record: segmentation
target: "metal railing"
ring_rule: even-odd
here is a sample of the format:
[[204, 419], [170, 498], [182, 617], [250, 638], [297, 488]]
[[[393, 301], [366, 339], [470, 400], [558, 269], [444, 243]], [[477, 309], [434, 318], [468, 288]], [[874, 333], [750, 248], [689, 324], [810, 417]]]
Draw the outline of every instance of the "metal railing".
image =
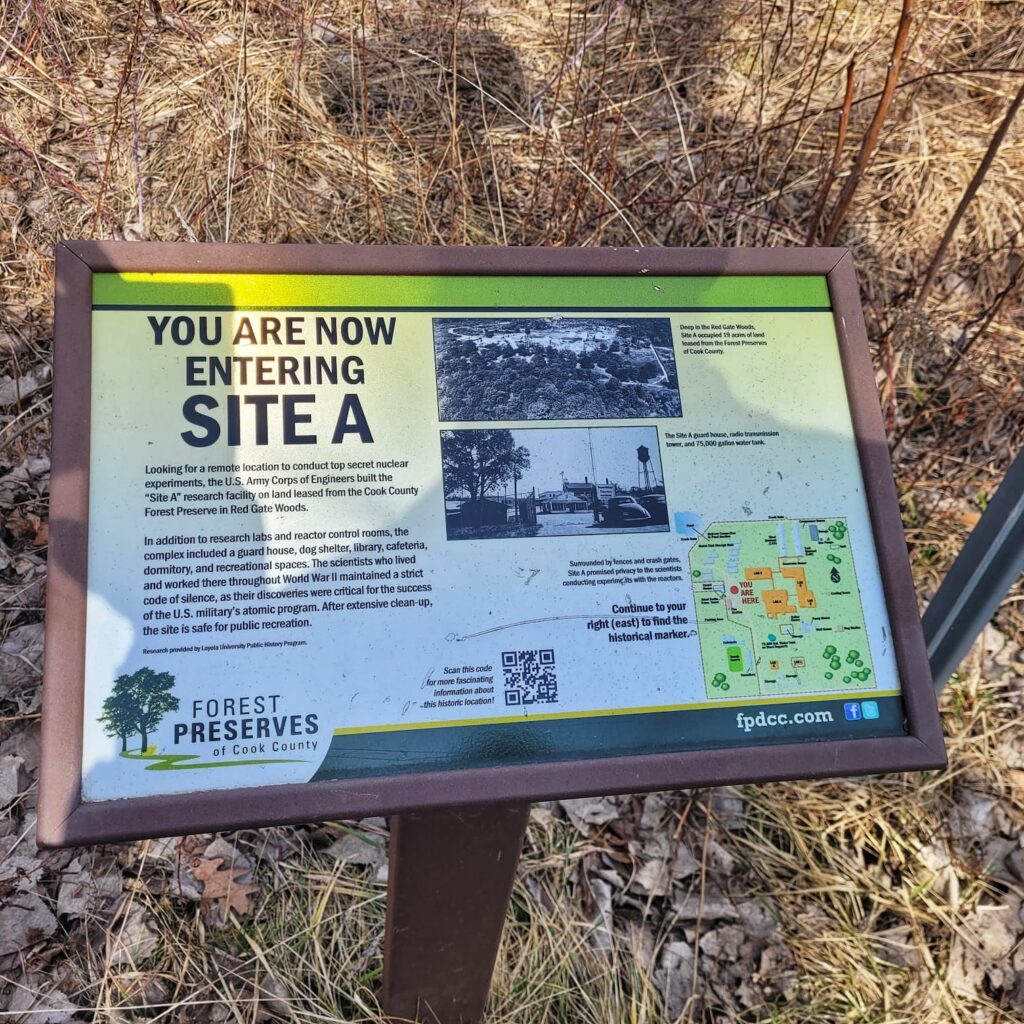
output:
[[1024, 448], [1017, 455], [1007, 474], [930, 603], [922, 619], [929, 660], [936, 693], [940, 692], [1024, 569]]

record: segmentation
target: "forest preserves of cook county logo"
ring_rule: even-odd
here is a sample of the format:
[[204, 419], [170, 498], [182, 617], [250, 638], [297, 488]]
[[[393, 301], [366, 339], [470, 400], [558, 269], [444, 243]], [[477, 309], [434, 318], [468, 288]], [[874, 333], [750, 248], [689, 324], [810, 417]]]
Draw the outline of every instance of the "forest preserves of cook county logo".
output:
[[[264, 744], [225, 746], [214, 748], [211, 753], [212, 760], [200, 760], [199, 754], [159, 753], [158, 747], [149, 741], [166, 714], [180, 710], [180, 701], [173, 693], [176, 678], [171, 674], [144, 667], [130, 674], [122, 674], [116, 678], [112, 691], [102, 705], [102, 715], [98, 718], [106, 735], [120, 739], [120, 757], [149, 762], [145, 769], [158, 771], [194, 769], [277, 763], [295, 763], [305, 759], [273, 757], [241, 758], [232, 755], [264, 752]], [[288, 749], [317, 749], [316, 739], [288, 745], [272, 743], [273, 751]], [[306, 732], [317, 732], [316, 715], [310, 715], [305, 718]], [[193, 726], [192, 735], [201, 742], [212, 738], [208, 729], [201, 729], [198, 737]], [[175, 743], [191, 730], [180, 725], [175, 727]], [[243, 724], [239, 735], [249, 735]]]
[[106, 735], [120, 737], [122, 756], [129, 753], [128, 740], [137, 735], [141, 737], [138, 754], [145, 755], [149, 747], [149, 735], [169, 711], [177, 711], [180, 702], [172, 693], [176, 679], [168, 672], [155, 672], [149, 668], [143, 668], [133, 673], [120, 675], [115, 681], [113, 691], [103, 704], [103, 713], [98, 720], [103, 724]]

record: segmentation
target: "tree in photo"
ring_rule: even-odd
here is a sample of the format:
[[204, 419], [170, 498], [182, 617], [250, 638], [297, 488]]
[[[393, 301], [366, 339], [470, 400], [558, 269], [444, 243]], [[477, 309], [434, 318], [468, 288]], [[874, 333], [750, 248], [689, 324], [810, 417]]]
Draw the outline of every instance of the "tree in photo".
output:
[[103, 724], [105, 735], [119, 737], [121, 741], [121, 752], [126, 753], [128, 737], [137, 733], [134, 699], [127, 686], [119, 685], [121, 680], [128, 680], [128, 676], [121, 676], [113, 691], [103, 704], [103, 713], [98, 720]]
[[520, 520], [520, 513], [518, 495], [518, 481], [522, 479], [526, 470], [530, 468], [530, 452], [526, 447], [521, 445], [514, 448], [510, 462], [510, 473], [513, 484], [515, 519], [518, 524]]
[[112, 693], [103, 704], [103, 715], [99, 718], [107, 735], [120, 737], [122, 742], [122, 753], [127, 751], [127, 741], [129, 736], [139, 733], [141, 737], [140, 751], [145, 752], [148, 747], [149, 734], [169, 711], [176, 711], [179, 707], [179, 700], [172, 694], [175, 678], [168, 672], [155, 672], [149, 668], [143, 668], [131, 674], [123, 674], [116, 679]]
[[[517, 459], [521, 460], [524, 456], [519, 456], [510, 431], [506, 429], [487, 430], [442, 431], [442, 458], [446, 497], [467, 494], [470, 501], [480, 500], [501, 483], [511, 478]], [[520, 446], [527, 460], [530, 452]]]

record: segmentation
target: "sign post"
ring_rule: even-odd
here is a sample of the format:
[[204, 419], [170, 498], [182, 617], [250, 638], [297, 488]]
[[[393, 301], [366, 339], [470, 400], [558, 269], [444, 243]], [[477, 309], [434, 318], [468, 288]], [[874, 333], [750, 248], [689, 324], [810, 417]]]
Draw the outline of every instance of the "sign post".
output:
[[470, 1021], [480, 1014], [530, 800], [938, 767], [945, 757], [851, 261], [845, 250], [506, 250], [70, 242], [58, 247], [50, 549], [39, 837], [48, 846], [379, 814], [396, 814], [385, 992], [391, 1011]]
[[405, 813], [392, 818], [389, 857], [388, 902], [385, 942], [384, 1006], [392, 1017], [441, 1024], [470, 1024], [481, 1019], [529, 816], [529, 804], [502, 805]]

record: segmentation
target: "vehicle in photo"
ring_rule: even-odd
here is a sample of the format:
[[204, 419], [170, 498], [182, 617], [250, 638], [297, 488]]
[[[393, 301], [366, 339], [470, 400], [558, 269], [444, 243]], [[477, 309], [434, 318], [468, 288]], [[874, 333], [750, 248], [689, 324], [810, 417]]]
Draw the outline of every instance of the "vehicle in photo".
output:
[[650, 513], [634, 498], [630, 496], [617, 496], [609, 499], [602, 514], [602, 520], [605, 525], [621, 525], [640, 522], [649, 523], [652, 519]]
[[653, 522], [668, 524], [668, 511], [666, 499], [664, 493], [649, 493], [640, 495], [636, 500], [647, 511]]

